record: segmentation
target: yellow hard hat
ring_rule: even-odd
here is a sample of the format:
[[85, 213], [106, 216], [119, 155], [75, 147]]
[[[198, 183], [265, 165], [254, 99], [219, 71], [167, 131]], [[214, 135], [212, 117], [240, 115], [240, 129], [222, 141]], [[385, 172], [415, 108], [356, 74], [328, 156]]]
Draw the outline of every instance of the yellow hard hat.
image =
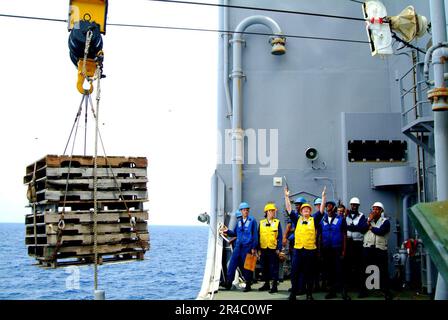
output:
[[266, 204], [264, 208], [264, 212], [266, 212], [270, 210], [277, 210], [276, 206], [274, 205], [276, 204], [271, 203], [267, 203], [269, 204]]
[[312, 206], [310, 204], [306, 203], [302, 204], [302, 205], [300, 209], [301, 212], [303, 208], [308, 207], [309, 207], [311, 211], [313, 210]]

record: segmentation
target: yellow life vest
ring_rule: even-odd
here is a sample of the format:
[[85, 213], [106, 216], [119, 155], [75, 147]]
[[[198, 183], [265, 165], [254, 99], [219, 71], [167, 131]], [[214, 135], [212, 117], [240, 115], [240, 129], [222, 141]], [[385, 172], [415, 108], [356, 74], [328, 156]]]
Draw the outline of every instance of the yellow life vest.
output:
[[267, 219], [264, 219], [260, 221], [260, 247], [263, 249], [276, 249], [277, 247], [278, 236], [279, 220], [277, 219], [273, 219], [270, 224], [271, 225], [268, 225], [269, 223]]
[[294, 248], [299, 249], [303, 248], [308, 250], [312, 250], [317, 248], [316, 243], [316, 231], [313, 217], [311, 217], [307, 220], [307, 224], [301, 224], [305, 221], [301, 216], [298, 220], [295, 230], [295, 241]]

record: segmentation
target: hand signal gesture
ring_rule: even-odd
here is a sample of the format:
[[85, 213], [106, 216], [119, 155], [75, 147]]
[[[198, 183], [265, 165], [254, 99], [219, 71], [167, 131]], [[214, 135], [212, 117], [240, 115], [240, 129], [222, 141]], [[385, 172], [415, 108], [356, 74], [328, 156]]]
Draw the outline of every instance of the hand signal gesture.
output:
[[221, 225], [219, 229], [219, 231], [221, 234], [225, 234], [228, 230], [227, 226], [223, 225]]

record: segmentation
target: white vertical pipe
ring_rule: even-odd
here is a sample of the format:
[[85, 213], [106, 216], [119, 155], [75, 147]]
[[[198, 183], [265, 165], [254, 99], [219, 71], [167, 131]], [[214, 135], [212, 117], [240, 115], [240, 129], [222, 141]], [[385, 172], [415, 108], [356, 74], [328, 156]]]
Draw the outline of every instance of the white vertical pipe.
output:
[[[244, 76], [242, 64], [242, 43], [244, 42], [242, 32], [248, 27], [255, 24], [261, 24], [266, 26], [271, 29], [273, 35], [277, 35], [281, 36], [282, 32], [279, 26], [273, 19], [263, 16], [252, 16], [246, 18], [240, 22], [236, 28], [232, 42], [233, 50], [233, 67], [231, 76], [232, 78], [232, 106], [233, 110], [232, 115], [232, 208], [233, 212], [237, 211], [242, 199], [242, 168], [244, 152], [243, 147], [244, 131], [242, 127], [243, 93], [243, 80]], [[233, 228], [236, 223], [236, 218], [232, 215], [229, 224], [229, 228]]]

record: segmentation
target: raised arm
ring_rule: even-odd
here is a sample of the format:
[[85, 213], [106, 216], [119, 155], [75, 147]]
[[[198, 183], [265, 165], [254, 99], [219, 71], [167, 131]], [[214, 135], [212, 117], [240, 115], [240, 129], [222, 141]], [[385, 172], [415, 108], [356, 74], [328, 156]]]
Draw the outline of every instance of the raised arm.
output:
[[324, 211], [325, 213], [326, 199], [327, 201], [326, 196], [326, 186], [324, 186], [324, 188], [322, 192], [322, 202], [320, 208], [319, 212], [320, 211], [323, 215]]
[[379, 236], [383, 236], [390, 232], [390, 224], [389, 220], [386, 220], [379, 228], [371, 226], [371, 231], [375, 234]]
[[234, 230], [232, 230], [228, 229], [228, 227], [224, 225], [221, 226], [220, 232], [225, 236], [232, 237], [236, 237], [236, 231], [238, 224], [239, 223], [237, 223], [234, 228]]
[[292, 210], [289, 195], [290, 194], [288, 188], [286, 187], [285, 186], [284, 191], [285, 207], [288, 214], [289, 215], [290, 215]]

